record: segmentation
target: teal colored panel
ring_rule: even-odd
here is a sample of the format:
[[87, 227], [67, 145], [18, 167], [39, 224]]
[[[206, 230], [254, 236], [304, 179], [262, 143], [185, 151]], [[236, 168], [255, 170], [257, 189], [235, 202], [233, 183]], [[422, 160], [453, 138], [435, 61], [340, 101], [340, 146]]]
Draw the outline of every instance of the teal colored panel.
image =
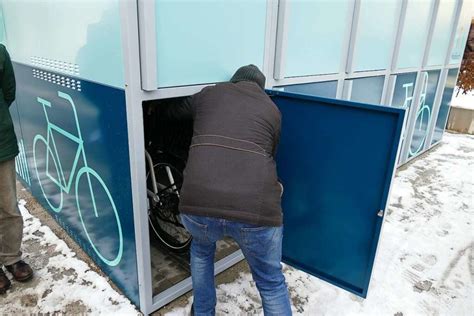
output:
[[384, 76], [376, 76], [378, 77], [373, 77], [354, 79], [352, 81], [352, 87], [350, 99], [352, 101], [373, 104], [380, 104], [381, 100], [384, 82]]
[[356, 43], [354, 54], [354, 71], [361, 71], [386, 69], [389, 65], [393, 49], [393, 45], [396, 33], [400, 10], [401, 1], [396, 0], [367, 0], [361, 2], [359, 21]]
[[464, 0], [462, 9], [458, 24], [456, 30], [453, 49], [450, 57], [449, 64], [459, 64], [461, 63], [464, 51], [470, 28], [471, 24], [471, 20], [473, 16], [473, 5], [472, 1]]
[[320, 1], [295, 0], [288, 3], [289, 14], [287, 24], [287, 52], [285, 65], [285, 77], [290, 77], [320, 74], [338, 73], [340, 69], [341, 59], [342, 57], [347, 23], [351, 23], [351, 15], [354, 1], [344, 0]]
[[266, 17], [266, 0], [229, 0], [225, 1], [211, 0], [194, 0], [182, 1], [156, 0], [156, 31], [157, 53], [157, 79], [159, 87], [177, 86], [228, 81], [238, 67], [252, 63], [262, 69], [264, 54], [265, 31]]
[[433, 106], [436, 94], [439, 79], [440, 71], [436, 70], [437, 71], [422, 72], [422, 85], [414, 124], [413, 134], [409, 149], [409, 157], [415, 156], [422, 152], [424, 148], [427, 136], [429, 132], [428, 128], [432, 119]]
[[449, 42], [452, 32], [452, 27], [455, 15], [456, 4], [456, 0], [441, 0], [439, 6], [432, 40], [427, 65], [429, 66], [440, 65], [444, 65], [447, 53]]
[[95, 82], [121, 88], [124, 88], [124, 75], [120, 23], [119, 0], [96, 0], [92, 1], [72, 0], [67, 1], [47, 0], [40, 1], [6, 1], [2, 2], [6, 34], [8, 39], [8, 48], [14, 61], [36, 67], [75, 76]]
[[431, 16], [433, 0], [408, 0], [407, 9], [400, 45], [397, 68], [404, 68], [419, 67], [422, 63]]
[[288, 92], [301, 94], [305, 94], [315, 96], [330, 98], [336, 98], [337, 88], [337, 81], [329, 81], [325, 82], [321, 82], [303, 84], [289, 85], [280, 87], [276, 87], [273, 89]]
[[438, 114], [438, 115], [434, 129], [434, 132], [431, 144], [432, 145], [438, 142], [442, 139], [447, 121], [451, 103], [456, 84], [457, 77], [459, 69], [450, 69], [448, 72], [446, 83], [443, 93]]
[[6, 46], [7, 46], [6, 39], [5, 27], [3, 14], [3, 10], [1, 6], [0, 7], [0, 43]]

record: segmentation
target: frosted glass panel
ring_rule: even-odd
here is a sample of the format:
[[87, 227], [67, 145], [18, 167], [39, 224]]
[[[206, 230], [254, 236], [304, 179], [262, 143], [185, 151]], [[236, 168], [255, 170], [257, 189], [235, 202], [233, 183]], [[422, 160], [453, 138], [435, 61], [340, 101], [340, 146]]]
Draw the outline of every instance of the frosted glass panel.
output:
[[454, 20], [455, 14], [456, 4], [456, 0], [441, 0], [438, 11], [429, 55], [427, 65], [431, 66], [436, 65], [443, 65], [445, 61], [450, 38], [452, 33], [452, 25]]
[[57, 72], [62, 72], [93, 81], [123, 88], [124, 80], [119, 4], [119, 0], [96, 0], [92, 1], [74, 0], [64, 1], [48, 0], [40, 1], [2, 1], [6, 34], [8, 41], [8, 48], [13, 61], [44, 68]]
[[303, 84], [291, 85], [279, 87], [275, 87], [276, 90], [281, 90], [283, 91], [297, 93], [310, 95], [331, 98], [335, 98], [337, 91], [337, 81], [326, 81], [328, 82], [323, 82]]
[[378, 76], [377, 77], [359, 78], [360, 79], [346, 80], [348, 81], [352, 81], [352, 87], [350, 96], [349, 100], [357, 102], [360, 102], [372, 104], [380, 104], [381, 100], [384, 82], [385, 76]]
[[393, 44], [396, 33], [396, 28], [399, 17], [399, 10], [401, 2], [397, 0], [365, 0], [361, 2], [358, 30], [354, 55], [354, 71], [361, 71], [385, 69], [388, 67], [393, 49]]
[[2, 7], [0, 5], [0, 43], [6, 46], [7, 46], [6, 41], [6, 36], [4, 24], [3, 11]]
[[264, 45], [266, 14], [266, 0], [191, 0], [185, 1], [163, 0], [156, 0], [156, 6], [157, 78], [159, 87], [177, 86], [228, 81], [238, 67], [252, 63], [262, 69], [264, 54]]
[[462, 10], [456, 30], [453, 49], [451, 53], [449, 64], [458, 64], [461, 62], [463, 55], [471, 23], [471, 19], [474, 14], [473, 10], [474, 2], [471, 0], [464, 0]]
[[448, 117], [451, 102], [456, 84], [457, 75], [459, 69], [450, 69], [448, 72], [446, 83], [441, 101], [440, 107], [436, 121], [435, 127], [434, 128], [434, 132], [431, 144], [433, 145], [441, 140], [443, 135]]
[[402, 68], [419, 67], [422, 62], [430, 22], [433, 0], [408, 0], [407, 9], [400, 45], [397, 67]]
[[351, 15], [354, 1], [346, 0], [316, 1], [306, 0], [294, 0], [288, 2], [288, 7], [289, 13], [287, 19], [287, 54], [285, 66], [285, 77], [290, 77], [310, 75], [335, 73], [339, 72], [343, 50], [347, 23], [351, 23]]

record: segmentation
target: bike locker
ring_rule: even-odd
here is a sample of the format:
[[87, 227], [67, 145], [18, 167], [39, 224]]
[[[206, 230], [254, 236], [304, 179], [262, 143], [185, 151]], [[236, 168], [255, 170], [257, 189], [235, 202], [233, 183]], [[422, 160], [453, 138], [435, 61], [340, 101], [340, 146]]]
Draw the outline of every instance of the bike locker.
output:
[[283, 259], [286, 263], [360, 296], [366, 297], [378, 242], [389, 195], [390, 187], [396, 164], [405, 113], [404, 109], [393, 108], [270, 90], [269, 94], [282, 113], [282, 132], [277, 157], [278, 172], [286, 190], [282, 200], [284, 219]]

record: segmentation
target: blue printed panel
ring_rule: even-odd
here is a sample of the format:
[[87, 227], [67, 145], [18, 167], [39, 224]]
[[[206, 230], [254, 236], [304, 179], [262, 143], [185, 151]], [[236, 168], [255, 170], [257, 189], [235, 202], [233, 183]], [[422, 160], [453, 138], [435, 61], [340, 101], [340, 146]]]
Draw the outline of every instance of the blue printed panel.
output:
[[415, 112], [416, 118], [414, 124], [413, 134], [409, 149], [409, 158], [422, 152], [429, 132], [428, 128], [432, 119], [433, 104], [435, 99], [438, 83], [440, 71], [431, 71], [427, 72], [422, 72], [422, 86], [416, 114]]
[[391, 106], [401, 108], [409, 109], [412, 103], [413, 99], [414, 88], [416, 83], [416, 79], [417, 73], [408, 73], [404, 74], [400, 74], [396, 76], [396, 80], [394, 89], [394, 93], [392, 99]]
[[440, 141], [442, 138], [448, 117], [450, 106], [451, 101], [456, 84], [457, 77], [459, 69], [449, 69], [446, 83], [441, 101], [440, 107], [436, 121], [435, 127], [434, 128], [434, 132], [431, 144], [432, 145]]
[[23, 138], [21, 128], [21, 121], [18, 110], [18, 98], [14, 101], [9, 108], [18, 142], [18, 146], [19, 152], [15, 159], [15, 167], [17, 175], [17, 179], [23, 182], [27, 187], [31, 185], [31, 180], [27, 161], [26, 156]]
[[[410, 108], [413, 103], [413, 97], [416, 81], [417, 73], [407, 73], [403, 74], [396, 75], [394, 90], [392, 98], [390, 105], [394, 107], [399, 108], [407, 109], [408, 114]], [[404, 144], [406, 140], [406, 135], [408, 128], [404, 128], [404, 133], [402, 137], [402, 144]], [[409, 122], [408, 118], [405, 122], [405, 126]], [[400, 154], [400, 163], [402, 158]]]
[[101, 85], [77, 78], [36, 69], [14, 62], [15, 71], [18, 83], [18, 101], [25, 151], [32, 180], [31, 185], [32, 193], [63, 227], [124, 292], [138, 306], [138, 285], [133, 213], [131, 191], [125, 99], [125, 94], [123, 90]]
[[399, 143], [405, 110], [401, 109], [299, 95], [291, 93], [270, 91], [273, 99], [282, 113], [282, 127], [281, 140], [277, 158], [278, 172], [285, 187], [282, 204], [284, 215], [285, 235], [283, 241], [283, 257], [285, 262], [362, 296], [366, 296], [383, 218], [385, 208]]

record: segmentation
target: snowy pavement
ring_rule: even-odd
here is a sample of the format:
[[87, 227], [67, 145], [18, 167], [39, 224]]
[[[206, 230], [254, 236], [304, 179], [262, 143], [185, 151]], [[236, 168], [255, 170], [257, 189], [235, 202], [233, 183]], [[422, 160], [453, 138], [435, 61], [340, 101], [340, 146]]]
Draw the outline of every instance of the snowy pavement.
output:
[[[368, 296], [365, 300], [300, 271], [285, 265], [285, 274], [293, 304], [293, 314], [314, 315], [474, 315], [474, 137], [445, 133], [442, 145], [398, 172], [393, 184], [390, 203], [382, 232]], [[262, 314], [261, 305], [256, 288], [249, 272], [243, 272], [233, 282], [219, 285], [217, 292], [218, 299], [217, 313], [235, 315], [253, 313]], [[175, 308], [169, 315], [188, 315], [192, 298], [188, 298], [188, 306]]]
[[8, 291], [6, 295], [0, 296], [0, 315], [9, 314], [15, 315], [24, 314], [50, 313], [81, 314], [89, 313], [94, 314], [102, 313], [108, 315], [137, 315], [138, 313], [128, 299], [116, 292], [105, 278], [92, 270], [88, 263], [78, 258], [75, 252], [71, 250], [65, 242], [57, 237], [48, 226], [42, 225], [39, 219], [31, 215], [25, 207], [25, 200], [20, 200], [19, 205], [24, 221], [24, 230], [23, 249], [26, 259], [36, 271], [33, 281], [26, 283], [20, 283], [12, 281], [13, 288]]
[[[474, 141], [473, 136], [445, 134], [442, 145], [398, 171], [392, 190], [390, 206], [387, 211], [367, 299], [362, 299], [316, 278], [287, 266], [284, 269], [292, 300], [294, 314], [302, 315], [474, 315]], [[88, 313], [93, 314], [136, 315], [137, 311], [127, 299], [115, 291], [106, 278], [97, 273], [88, 259], [72, 250], [25, 208], [25, 202], [20, 202], [21, 210], [25, 217], [24, 248], [25, 255], [36, 270], [36, 277], [32, 282], [24, 284], [13, 283], [13, 288], [6, 295], [0, 296], [0, 314], [22, 314], [62, 312], [68, 314]], [[257, 291], [246, 266], [241, 264], [238, 273], [233, 269], [222, 273], [229, 276], [218, 286], [217, 315], [263, 314]], [[193, 296], [187, 295], [168, 306], [162, 312], [169, 311], [168, 315], [188, 315]], [[32, 210], [29, 201], [27, 207]]]

